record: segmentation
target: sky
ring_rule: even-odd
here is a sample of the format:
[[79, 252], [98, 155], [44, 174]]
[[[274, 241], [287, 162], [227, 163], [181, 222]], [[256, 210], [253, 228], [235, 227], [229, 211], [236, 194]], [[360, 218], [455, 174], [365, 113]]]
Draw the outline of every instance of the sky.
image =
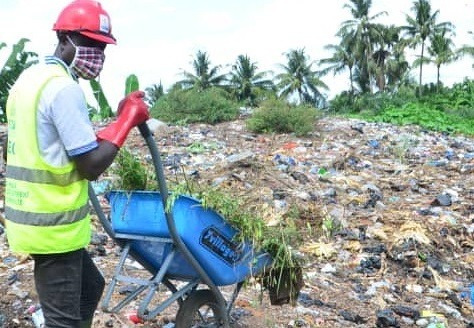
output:
[[[182, 70], [192, 72], [192, 61], [198, 50], [207, 52], [212, 66], [221, 66], [221, 73], [227, 72], [240, 54], [248, 55], [261, 71], [281, 72], [279, 65], [286, 63], [285, 53], [292, 49], [304, 49], [311, 61], [327, 58], [332, 55], [324, 49], [325, 45], [340, 43], [335, 35], [342, 22], [351, 18], [349, 10], [343, 7], [347, 0], [135, 0], [101, 0], [102, 5], [111, 17], [112, 30], [119, 43], [107, 47], [105, 65], [100, 77], [100, 82], [113, 109], [123, 96], [127, 76], [134, 73], [138, 78], [142, 89], [161, 82], [166, 90], [175, 82], [182, 79]], [[25, 50], [37, 52], [40, 56], [52, 54], [57, 44], [55, 33], [51, 29], [59, 13], [71, 0], [0, 0], [0, 42], [5, 42], [8, 47], [0, 50], [0, 68], [11, 50], [11, 46], [24, 37], [29, 39]], [[456, 36], [452, 39], [456, 47], [466, 44], [474, 45], [474, 35], [467, 32], [474, 31], [474, 0], [430, 0], [432, 10], [440, 10], [438, 22], [451, 21], [456, 27]], [[385, 11], [389, 14], [380, 19], [380, 23], [404, 25], [406, 13], [413, 17], [411, 9], [414, 0], [373, 0], [370, 15]], [[472, 58], [466, 58], [460, 62], [441, 68], [441, 80], [448, 85], [461, 81], [466, 77], [473, 78]], [[331, 89], [325, 92], [330, 98], [349, 87], [348, 72], [334, 76], [330, 74], [322, 79]], [[424, 82], [436, 82], [436, 69], [424, 66]], [[90, 86], [81, 82], [86, 93], [90, 98]], [[415, 60], [414, 52], [408, 60]], [[417, 77], [417, 70], [412, 74]]]

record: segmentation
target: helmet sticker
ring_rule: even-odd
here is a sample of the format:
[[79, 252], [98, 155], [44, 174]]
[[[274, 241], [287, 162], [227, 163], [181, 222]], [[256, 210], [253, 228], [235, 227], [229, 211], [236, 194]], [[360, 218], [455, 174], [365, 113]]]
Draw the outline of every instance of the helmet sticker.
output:
[[110, 33], [110, 24], [108, 16], [100, 14], [99, 16], [100, 24], [99, 28], [101, 32], [108, 33], [106, 34]]

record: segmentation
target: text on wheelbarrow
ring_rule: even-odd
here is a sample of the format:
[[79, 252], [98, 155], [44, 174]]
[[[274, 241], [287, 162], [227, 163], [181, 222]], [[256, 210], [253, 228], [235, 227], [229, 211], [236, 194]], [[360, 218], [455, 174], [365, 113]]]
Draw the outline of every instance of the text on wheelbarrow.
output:
[[209, 227], [203, 231], [200, 237], [200, 244], [206, 248], [228, 264], [233, 265], [241, 259], [242, 255], [239, 245], [233, 242], [226, 237], [221, 234], [217, 229], [213, 227]]

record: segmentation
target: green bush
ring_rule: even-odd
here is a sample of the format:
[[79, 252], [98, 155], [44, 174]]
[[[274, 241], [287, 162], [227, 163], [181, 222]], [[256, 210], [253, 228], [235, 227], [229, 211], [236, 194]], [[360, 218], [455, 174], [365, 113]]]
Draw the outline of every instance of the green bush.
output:
[[344, 92], [334, 98], [331, 102], [332, 112], [371, 121], [381, 121], [399, 125], [412, 124], [418, 125], [429, 130], [440, 131], [448, 133], [460, 133], [470, 135], [474, 135], [474, 81], [467, 79], [460, 83], [456, 83], [452, 87], [438, 86], [432, 84], [424, 85], [423, 96], [416, 97], [416, 88], [402, 87], [396, 93], [358, 94], [353, 96], [348, 93]]
[[423, 96], [417, 97], [417, 88], [409, 87], [401, 87], [394, 92], [370, 94], [355, 94], [345, 91], [335, 96], [330, 102], [329, 109], [331, 113], [338, 114], [354, 114], [359, 113], [368, 116], [381, 114], [390, 109], [395, 108], [401, 108], [410, 104], [417, 104], [421, 106], [445, 112], [446, 114], [463, 117], [471, 120], [474, 116], [474, 80], [465, 79], [463, 82], [454, 84], [450, 88], [442, 85], [429, 84], [423, 85]]
[[294, 133], [298, 136], [304, 136], [313, 131], [314, 124], [318, 116], [318, 113], [314, 107], [302, 105], [295, 106], [289, 104], [283, 100], [277, 99], [270, 99], [263, 102], [246, 122], [248, 129], [258, 133], [269, 133], [273, 132], [282, 133]]
[[445, 110], [446, 112], [470, 119], [474, 119], [474, 80], [465, 79], [462, 83], [456, 83], [450, 88], [444, 88], [441, 94], [426, 100], [427, 103], [431, 102], [435, 102], [437, 106]]
[[378, 114], [384, 111], [388, 107], [398, 107], [402, 106], [411, 100], [412, 101], [416, 100], [415, 90], [410, 88], [401, 88], [395, 93], [358, 94], [352, 94], [349, 92], [343, 92], [332, 99], [329, 104], [329, 110], [333, 113], [344, 114], [359, 113], [364, 112], [374, 114]]
[[207, 89], [202, 91], [198, 91], [194, 89], [182, 90], [184, 89], [174, 88], [165, 95], [160, 98], [151, 109], [151, 116], [166, 122], [177, 123], [194, 123], [199, 122], [212, 124], [235, 119], [239, 113], [239, 107], [237, 103], [227, 99], [225, 91], [215, 88]]
[[357, 111], [354, 107], [354, 95], [347, 91], [344, 91], [339, 94], [329, 101], [329, 111], [333, 113], [346, 113], [357, 112]]
[[369, 121], [380, 121], [400, 125], [414, 124], [430, 130], [451, 133], [460, 133], [470, 135], [474, 135], [474, 119], [469, 119], [456, 113], [447, 114], [445, 111], [437, 109], [431, 106], [419, 102], [417, 103], [408, 103], [401, 107], [389, 107], [377, 115], [364, 115], [362, 112], [359, 117]]

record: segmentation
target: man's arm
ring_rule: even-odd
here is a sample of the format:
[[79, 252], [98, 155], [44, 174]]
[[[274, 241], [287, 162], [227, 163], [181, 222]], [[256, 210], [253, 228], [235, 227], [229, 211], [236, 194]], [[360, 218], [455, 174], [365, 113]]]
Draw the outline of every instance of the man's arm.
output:
[[118, 152], [119, 148], [115, 145], [108, 141], [104, 140], [99, 142], [99, 146], [96, 148], [83, 154], [73, 157], [73, 159], [76, 164], [77, 169], [80, 175], [84, 178], [90, 181], [96, 180], [112, 163]]
[[125, 141], [131, 129], [149, 119], [148, 106], [143, 102], [144, 93], [141, 91], [135, 91], [126, 96], [119, 104], [117, 119], [97, 133], [97, 137], [99, 146], [92, 150], [80, 155], [74, 157], [79, 173], [85, 178], [89, 180], [95, 180], [110, 165]]

